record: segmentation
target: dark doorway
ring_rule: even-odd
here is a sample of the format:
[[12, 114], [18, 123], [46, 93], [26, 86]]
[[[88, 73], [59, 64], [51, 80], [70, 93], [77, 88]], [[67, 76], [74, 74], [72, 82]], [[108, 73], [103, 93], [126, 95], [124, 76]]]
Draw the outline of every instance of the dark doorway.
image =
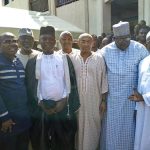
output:
[[112, 25], [119, 22], [120, 21], [126, 21], [130, 22], [131, 32], [132, 35], [134, 27], [138, 22], [138, 0], [112, 0], [112, 4], [111, 7], [112, 7], [111, 9], [112, 19], [111, 21]]

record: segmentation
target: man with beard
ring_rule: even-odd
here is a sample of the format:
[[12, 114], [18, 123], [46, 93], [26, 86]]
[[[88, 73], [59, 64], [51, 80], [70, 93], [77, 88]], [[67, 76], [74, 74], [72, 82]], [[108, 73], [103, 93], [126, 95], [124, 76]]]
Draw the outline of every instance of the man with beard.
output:
[[106, 101], [107, 107], [102, 126], [102, 130], [100, 148], [102, 150], [133, 150], [134, 148], [135, 123], [135, 102], [127, 100], [132, 93], [133, 89], [137, 88], [138, 72], [138, 65], [140, 61], [146, 57], [148, 53], [145, 47], [141, 44], [135, 41], [130, 40], [130, 36], [129, 23], [127, 22], [120, 22], [117, 24], [113, 25], [114, 38], [114, 42], [106, 46], [99, 51], [103, 56], [105, 60], [107, 68], [108, 80], [108, 95]]
[[39, 53], [40, 52], [32, 49], [32, 48], [34, 44], [34, 38], [32, 30], [28, 28], [23, 28], [19, 30], [19, 34], [18, 43], [20, 48], [17, 52], [16, 56], [20, 59], [25, 69], [27, 63], [29, 59], [33, 57]]
[[59, 54], [58, 52], [54, 52], [54, 47], [56, 42], [55, 37], [55, 30], [51, 25], [46, 27], [41, 27], [40, 31], [40, 35], [39, 42], [41, 45], [43, 52], [39, 54], [35, 57], [29, 60], [26, 67], [27, 91], [28, 89], [29, 102], [31, 115], [32, 117], [33, 125], [31, 129], [31, 139], [32, 145], [34, 150], [74, 150], [75, 135], [77, 127], [76, 116], [75, 112], [77, 111], [80, 105], [79, 102], [79, 98], [77, 89], [76, 80], [74, 69], [71, 61], [68, 56]]
[[18, 47], [16, 40], [16, 37], [11, 33], [5, 33], [1, 35], [1, 48], [2, 52], [0, 54], [0, 149], [3, 150], [28, 150], [29, 136], [29, 128], [31, 125], [28, 107], [27, 106], [27, 96], [25, 84], [25, 73], [24, 68], [22, 64], [18, 58], [16, 58], [15, 54], [16, 54]]

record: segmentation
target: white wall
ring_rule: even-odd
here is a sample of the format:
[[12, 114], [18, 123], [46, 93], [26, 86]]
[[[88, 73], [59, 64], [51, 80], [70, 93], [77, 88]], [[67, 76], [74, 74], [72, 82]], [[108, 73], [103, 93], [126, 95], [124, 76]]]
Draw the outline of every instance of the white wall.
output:
[[61, 7], [56, 8], [56, 15], [61, 18], [69, 22], [82, 29], [85, 30], [85, 24], [88, 22], [85, 22], [85, 13], [84, 0], [81, 0], [74, 2]]
[[[55, 8], [54, 1], [56, 0], [49, 0], [49, 6], [51, 14], [55, 15], [65, 20], [82, 29], [86, 32], [88, 32], [92, 34], [100, 34], [103, 32], [110, 32], [111, 28], [111, 4], [106, 4], [105, 5], [104, 0], [81, 0], [74, 2], [71, 3], [61, 7], [56, 8], [56, 13], [54, 6]], [[15, 0], [6, 5], [8, 7], [24, 9], [29, 10], [29, 0]], [[146, 1], [144, 0], [138, 0], [141, 1]], [[148, 1], [150, 0], [146, 0]]]
[[149, 25], [150, 27], [150, 0], [145, 0], [144, 13], [144, 18], [148, 26]]
[[56, 15], [61, 18], [73, 24], [82, 29], [86, 32], [88, 32], [92, 34], [96, 34], [98, 35], [102, 33], [103, 32], [110, 32], [111, 28], [111, 4], [107, 3], [106, 5], [104, 2], [104, 0], [80, 0], [70, 4], [56, 8]]
[[12, 1], [8, 4], [5, 6], [8, 7], [21, 9], [29, 10], [29, 0], [15, 0], [13, 1]]
[[97, 34], [97, 1], [95, 0], [94, 1], [88, 0], [89, 12], [89, 33], [93, 34]]
[[0, 2], [0, 7], [4, 6], [2, 4], [2, 0]]

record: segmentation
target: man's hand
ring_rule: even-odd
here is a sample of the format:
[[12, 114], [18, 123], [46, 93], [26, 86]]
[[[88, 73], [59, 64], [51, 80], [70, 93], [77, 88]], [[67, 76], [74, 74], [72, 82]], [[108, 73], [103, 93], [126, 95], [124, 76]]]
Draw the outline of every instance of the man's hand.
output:
[[7, 132], [12, 132], [12, 128], [15, 124], [15, 122], [14, 122], [10, 119], [8, 120], [7, 120], [3, 122], [2, 121], [1, 130], [2, 131], [6, 133]]
[[131, 95], [130, 95], [128, 99], [131, 99], [129, 100], [137, 102], [144, 101], [143, 96], [137, 91], [133, 91], [135, 92]]
[[67, 98], [65, 98], [67, 97], [63, 98], [60, 100], [56, 102], [56, 106], [53, 108], [45, 108], [45, 107], [42, 101], [40, 101], [39, 105], [46, 114], [51, 115], [52, 115], [61, 111], [62, 111], [67, 104]]
[[46, 114], [51, 115], [55, 113], [55, 108], [54, 110], [55, 106], [54, 108], [49, 108], [49, 109], [44, 106], [43, 101], [40, 101], [39, 105]]
[[100, 112], [100, 116], [101, 114], [102, 118], [106, 110], [106, 102], [104, 101], [102, 101], [99, 108]]

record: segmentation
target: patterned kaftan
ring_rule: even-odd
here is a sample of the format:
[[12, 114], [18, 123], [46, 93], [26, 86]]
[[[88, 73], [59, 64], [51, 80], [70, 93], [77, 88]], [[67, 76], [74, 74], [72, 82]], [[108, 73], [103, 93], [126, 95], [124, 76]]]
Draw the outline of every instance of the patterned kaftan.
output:
[[108, 91], [107, 106], [107, 112], [102, 126], [101, 139], [100, 145], [101, 149], [99, 150], [133, 150], [134, 145], [135, 123], [135, 102], [129, 100], [128, 97], [132, 94], [133, 90], [133, 88], [137, 88], [138, 66], [139, 62], [148, 54], [144, 46], [134, 41], [131, 41], [129, 47], [124, 51], [119, 50], [116, 46], [114, 42], [105, 47], [101, 50], [98, 52], [101, 52], [106, 62], [108, 75], [108, 80], [109, 88], [108, 86], [109, 93]]
[[78, 145], [78, 150], [96, 150], [98, 146], [99, 141], [100, 125], [100, 120], [99, 107], [103, 93], [107, 92], [107, 87], [108, 89], [107, 82], [106, 73], [104, 60], [103, 59], [101, 55], [97, 55], [97, 54], [93, 52], [91, 56], [90, 55], [84, 63], [84, 61], [80, 54], [78, 54], [72, 58], [73, 63], [75, 68], [76, 75], [79, 94], [81, 106], [79, 110], [79, 118]]

